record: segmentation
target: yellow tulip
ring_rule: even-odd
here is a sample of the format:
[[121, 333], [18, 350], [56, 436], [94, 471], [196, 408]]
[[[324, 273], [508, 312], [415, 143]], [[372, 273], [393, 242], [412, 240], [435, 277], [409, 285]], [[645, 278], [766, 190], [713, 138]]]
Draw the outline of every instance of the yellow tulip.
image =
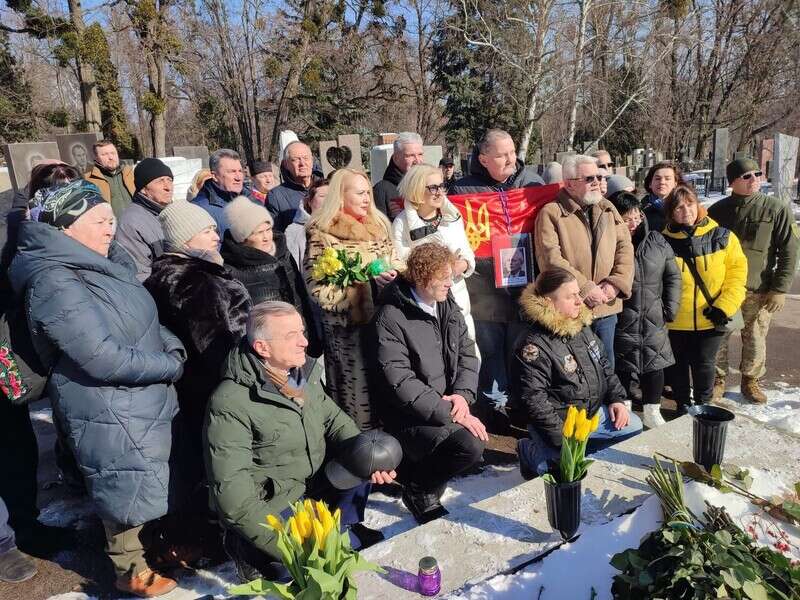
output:
[[322, 519], [326, 513], [330, 517], [330, 513], [325, 503], [321, 501], [316, 501], [316, 512], [319, 518]]
[[571, 405], [568, 409], [562, 432], [565, 438], [570, 438], [573, 436], [575, 429], [575, 424], [578, 412], [574, 405]]
[[340, 527], [341, 510], [342, 509], [337, 508], [333, 514], [333, 519], [338, 528], [339, 525]]
[[587, 440], [589, 435], [591, 432], [591, 420], [584, 420], [576, 429], [575, 437], [579, 442], [583, 442]]
[[319, 520], [315, 519], [312, 523], [315, 537], [320, 547], [324, 546], [325, 542], [327, 538], [327, 533], [324, 528], [322, 524]]
[[334, 518], [331, 516], [330, 512], [326, 509], [325, 513], [321, 516], [321, 522], [324, 530], [327, 535], [334, 526], [335, 524]]
[[306, 512], [308, 513], [309, 517], [313, 519], [315, 517], [315, 513], [312, 501], [311, 500], [306, 498], [303, 502], [303, 506]]
[[295, 517], [290, 517], [288, 523], [288, 528], [291, 534], [292, 539], [295, 541], [297, 545], [302, 545], [303, 539], [298, 527]]
[[579, 412], [576, 421], [576, 428], [577, 428], [588, 420], [587, 417], [587, 413], [585, 408], [581, 408]]
[[591, 421], [591, 432], [593, 432], [597, 430], [599, 426], [600, 413], [599, 409], [592, 418]]
[[303, 539], [307, 539], [311, 536], [312, 532], [312, 526], [311, 519], [307, 513], [303, 510], [298, 512], [296, 516], [299, 530]]
[[274, 530], [279, 533], [283, 531], [283, 527], [281, 521], [273, 515], [268, 515], [266, 519], [269, 526]]

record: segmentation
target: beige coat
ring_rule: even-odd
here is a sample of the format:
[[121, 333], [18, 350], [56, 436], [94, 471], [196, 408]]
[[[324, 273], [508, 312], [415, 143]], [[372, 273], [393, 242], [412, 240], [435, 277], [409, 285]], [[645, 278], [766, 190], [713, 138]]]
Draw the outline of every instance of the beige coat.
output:
[[634, 251], [628, 229], [617, 211], [610, 202], [604, 199], [592, 207], [594, 227], [594, 249], [588, 224], [582, 215], [581, 207], [563, 188], [556, 200], [542, 207], [536, 221], [534, 238], [536, 259], [541, 272], [556, 266], [566, 269], [576, 276], [583, 298], [597, 284], [605, 281], [615, 286], [621, 293], [611, 303], [595, 307], [593, 315], [599, 318], [619, 313], [622, 309], [622, 300], [630, 297], [634, 273]]
[[[107, 202], [111, 202], [111, 194], [110, 187], [105, 177], [96, 165], [89, 172], [84, 175], [84, 178], [98, 187], [103, 197]], [[123, 166], [122, 171], [123, 182], [132, 197], [135, 192], [135, 188], [133, 168], [129, 166]]]

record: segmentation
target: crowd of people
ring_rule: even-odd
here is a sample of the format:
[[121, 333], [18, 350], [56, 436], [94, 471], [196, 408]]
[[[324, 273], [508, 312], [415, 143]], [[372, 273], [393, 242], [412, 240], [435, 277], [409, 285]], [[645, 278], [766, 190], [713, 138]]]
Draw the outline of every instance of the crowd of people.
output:
[[[53, 160], [37, 165], [8, 215], [2, 265], [4, 347], [29, 377], [21, 398], [0, 399], [3, 444], [8, 450], [0, 483], [0, 580], [21, 582], [36, 572], [21, 550], [41, 555], [68, 543], [70, 532], [44, 526], [37, 520], [36, 483], [38, 452], [25, 401], [48, 397], [58, 435], [56, 455], [64, 483], [93, 503], [102, 521], [118, 590], [146, 597], [162, 595], [177, 586], [168, 569], [200, 559], [234, 560], [240, 579], [285, 578], [273, 530], [260, 526], [268, 514], [286, 514], [290, 503], [301, 498], [322, 499], [337, 508], [356, 548], [380, 542], [382, 534], [362, 524], [370, 489], [395, 490], [419, 524], [448, 514], [441, 502], [448, 481], [480, 464], [489, 435], [515, 424], [527, 431], [516, 447], [523, 478], [536, 477], [558, 455], [565, 412], [572, 405], [600, 418], [588, 448], [592, 452], [664, 423], [659, 404], [667, 384], [679, 409], [716, 400], [724, 393], [730, 332], [742, 329], [742, 392], [750, 402], [767, 402], [758, 380], [765, 374], [765, 343], [771, 316], [782, 308], [794, 275], [799, 237], [788, 203], [760, 193], [761, 171], [751, 159], [735, 159], [726, 168], [732, 194], [706, 210], [676, 163], [662, 161], [649, 169], [642, 200], [605, 151], [546, 165], [543, 176], [517, 158], [514, 141], [506, 131], [491, 129], [474, 147], [467, 176], [457, 177], [453, 159], [425, 165], [422, 138], [411, 131], [399, 134], [383, 178], [373, 187], [365, 171], [343, 168], [324, 178], [308, 145], [297, 140], [285, 147], [280, 167], [256, 162], [246, 171], [235, 150], [218, 149], [195, 179], [187, 199], [174, 200], [172, 171], [162, 161], [150, 158], [123, 168], [112, 142], [98, 141], [88, 174]], [[522, 287], [496, 287], [494, 258], [474, 254], [461, 212], [448, 197], [493, 192], [508, 210], [508, 190], [546, 184], [560, 185], [554, 200], [542, 206], [531, 232], [537, 277]], [[344, 283], [331, 278], [325, 267], [357, 254], [367, 273]], [[363, 451], [396, 443], [396, 465], [372, 471]]]

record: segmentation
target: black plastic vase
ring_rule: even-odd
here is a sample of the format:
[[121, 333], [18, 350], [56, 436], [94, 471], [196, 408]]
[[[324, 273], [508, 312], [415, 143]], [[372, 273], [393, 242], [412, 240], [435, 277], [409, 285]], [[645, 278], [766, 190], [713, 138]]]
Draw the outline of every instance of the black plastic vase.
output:
[[582, 488], [582, 479], [573, 482], [563, 483], [549, 483], [546, 478], [544, 482], [548, 520], [552, 528], [558, 531], [565, 541], [569, 541], [575, 537], [580, 525]]
[[693, 457], [695, 462], [701, 465], [708, 471], [716, 464], [721, 464], [723, 460], [726, 440], [727, 424], [736, 417], [733, 413], [720, 407], [708, 405], [694, 405], [686, 412], [693, 417]]

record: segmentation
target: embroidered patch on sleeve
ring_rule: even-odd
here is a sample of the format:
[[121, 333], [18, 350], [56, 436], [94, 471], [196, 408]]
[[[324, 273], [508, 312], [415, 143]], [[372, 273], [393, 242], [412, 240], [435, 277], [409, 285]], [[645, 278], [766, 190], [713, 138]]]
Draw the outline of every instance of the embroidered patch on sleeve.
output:
[[527, 344], [522, 348], [521, 355], [524, 361], [529, 363], [533, 363], [539, 358], [540, 352], [539, 348], [533, 344]]

